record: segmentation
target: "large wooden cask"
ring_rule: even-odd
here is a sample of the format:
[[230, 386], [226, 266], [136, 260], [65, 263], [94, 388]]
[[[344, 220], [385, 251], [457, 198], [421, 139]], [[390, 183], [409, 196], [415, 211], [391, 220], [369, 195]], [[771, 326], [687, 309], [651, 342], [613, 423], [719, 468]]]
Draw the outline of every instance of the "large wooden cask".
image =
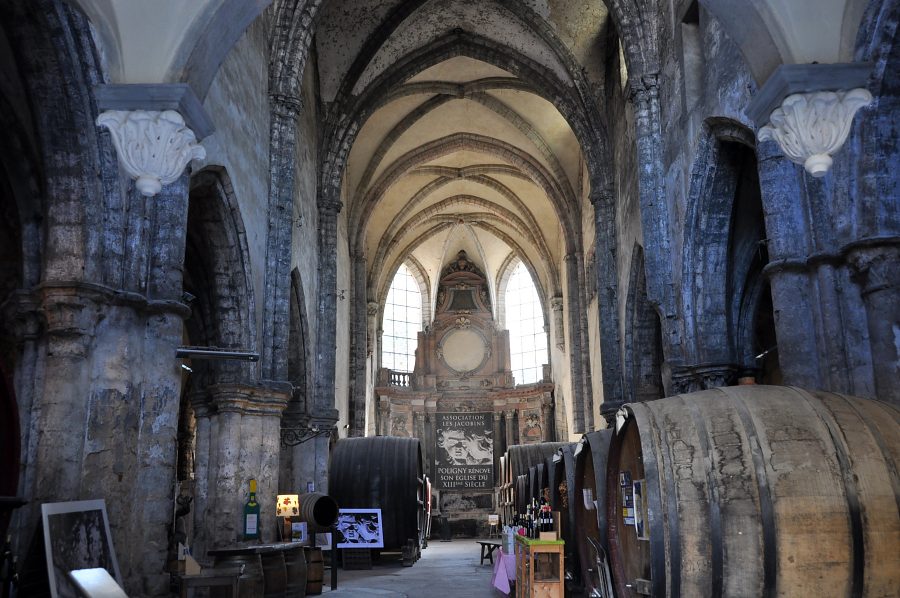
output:
[[[545, 442], [532, 444], [510, 446], [507, 450], [505, 462], [506, 471], [504, 477], [510, 481], [515, 491], [513, 500], [516, 509], [515, 513], [523, 513], [523, 507], [530, 502], [530, 498], [538, 481], [535, 476], [533, 485], [529, 469], [541, 463], [543, 470], [543, 464], [546, 459], [553, 456], [559, 448], [568, 444], [560, 442]], [[525, 475], [525, 485], [522, 492], [519, 491], [519, 477]]]
[[575, 487], [571, 498], [576, 532], [574, 538], [579, 564], [580, 581], [586, 595], [602, 594], [605, 588], [597, 562], [598, 556], [604, 558], [608, 548], [606, 540], [607, 523], [606, 502], [606, 474], [608, 453], [613, 431], [608, 429], [586, 433], [576, 447], [574, 455], [575, 467]]
[[[791, 387], [741, 386], [724, 388], [624, 406], [610, 447], [607, 487], [608, 538], [618, 598], [646, 595], [661, 597], [876, 597], [897, 596], [900, 585], [900, 488], [897, 469], [900, 452], [900, 410], [888, 404], [831, 393], [808, 391]], [[634, 525], [624, 519], [630, 507]]]
[[409, 539], [416, 540], [420, 546], [424, 543], [426, 496], [420, 443], [418, 439], [383, 436], [341, 439], [336, 443], [331, 457], [329, 473], [329, 495], [333, 497], [341, 508], [381, 508], [385, 550], [398, 550], [406, 546]]

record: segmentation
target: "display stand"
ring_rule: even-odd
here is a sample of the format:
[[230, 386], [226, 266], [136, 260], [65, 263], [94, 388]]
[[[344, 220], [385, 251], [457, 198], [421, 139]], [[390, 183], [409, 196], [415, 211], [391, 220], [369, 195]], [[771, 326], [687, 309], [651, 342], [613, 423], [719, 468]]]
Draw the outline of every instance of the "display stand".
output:
[[564, 540], [534, 540], [517, 535], [515, 544], [516, 564], [516, 598], [564, 598]]

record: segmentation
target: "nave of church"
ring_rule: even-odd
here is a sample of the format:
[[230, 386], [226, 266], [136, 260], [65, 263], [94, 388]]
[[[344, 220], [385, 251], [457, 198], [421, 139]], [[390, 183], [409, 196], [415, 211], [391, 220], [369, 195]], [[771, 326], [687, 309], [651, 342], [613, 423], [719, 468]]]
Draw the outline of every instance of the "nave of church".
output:
[[[279, 496], [325, 496], [342, 509], [391, 508], [405, 475], [416, 481], [408, 511], [423, 510], [412, 531], [386, 531], [381, 548], [420, 552], [442, 534], [459, 540], [486, 537], [493, 516], [507, 527], [528, 508], [525, 493], [565, 517], [567, 596], [608, 596], [590, 583], [590, 534], [608, 557], [615, 595], [807, 595], [888, 596], [900, 586], [900, 384], [899, 0], [89, 0], [0, 0], [0, 531], [5, 542], [2, 587], [16, 596], [76, 595], [66, 570], [51, 555], [97, 551], [58, 543], [48, 506], [100, 499], [115, 567], [103, 565], [129, 596], [170, 596], [178, 584], [180, 544], [205, 568], [215, 569], [216, 551], [280, 542], [291, 531], [276, 514]], [[639, 530], [633, 498], [644, 486], [648, 484], [647, 532]], [[604, 447], [587, 490], [583, 462], [603, 437]], [[591, 533], [574, 512], [584, 503]], [[259, 524], [248, 531], [247, 503]]]

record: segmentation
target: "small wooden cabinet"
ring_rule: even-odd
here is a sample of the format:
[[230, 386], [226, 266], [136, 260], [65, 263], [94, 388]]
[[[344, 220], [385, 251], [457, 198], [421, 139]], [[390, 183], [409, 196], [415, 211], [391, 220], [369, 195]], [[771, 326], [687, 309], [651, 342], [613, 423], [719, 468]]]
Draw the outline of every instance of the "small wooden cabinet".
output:
[[528, 539], [523, 536], [516, 536], [516, 598], [564, 598], [564, 541], [560, 540], [549, 541]]

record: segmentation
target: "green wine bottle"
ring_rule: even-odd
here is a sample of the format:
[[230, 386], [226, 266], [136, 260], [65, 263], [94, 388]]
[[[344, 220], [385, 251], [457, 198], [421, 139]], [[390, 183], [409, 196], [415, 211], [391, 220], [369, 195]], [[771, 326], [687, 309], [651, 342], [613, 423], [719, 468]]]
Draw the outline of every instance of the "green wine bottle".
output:
[[257, 483], [256, 479], [250, 479], [250, 490], [249, 499], [244, 507], [244, 540], [259, 539], [259, 522], [260, 506], [256, 499]]

